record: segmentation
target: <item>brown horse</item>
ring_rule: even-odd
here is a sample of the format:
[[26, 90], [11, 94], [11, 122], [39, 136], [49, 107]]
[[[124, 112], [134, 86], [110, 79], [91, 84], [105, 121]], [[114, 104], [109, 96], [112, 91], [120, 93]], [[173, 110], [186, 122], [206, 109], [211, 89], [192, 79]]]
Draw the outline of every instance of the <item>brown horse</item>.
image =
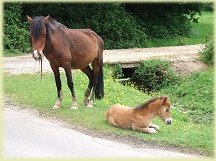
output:
[[[88, 76], [89, 82], [85, 95], [84, 102], [87, 107], [92, 107], [94, 98], [99, 99], [103, 98], [104, 94], [103, 75], [103, 48], [104, 44], [103, 41], [96, 33], [89, 29], [70, 29], [53, 19], [49, 16], [46, 17], [42, 16], [38, 16], [34, 18], [27, 16], [28, 20], [30, 23], [30, 28], [31, 42], [33, 50], [33, 59], [42, 61], [43, 54], [47, 58], [54, 73], [57, 90], [57, 100], [53, 108], [56, 109], [61, 107], [61, 88], [62, 88], [60, 76], [59, 67], [63, 68], [66, 74], [67, 79], [67, 83], [72, 95], [72, 104], [71, 109], [77, 109], [78, 107], [76, 99], [72, 77], [71, 69], [79, 69], [83, 72]], [[92, 70], [89, 65], [89, 64], [92, 64]]]
[[167, 124], [171, 124], [172, 120], [170, 111], [171, 107], [171, 104], [168, 98], [163, 96], [164, 97], [160, 97], [154, 98], [150, 100], [145, 103], [138, 106], [134, 108], [131, 108], [127, 106], [119, 105], [112, 105], [106, 113], [106, 118], [109, 124], [120, 128], [131, 129], [151, 134], [156, 133], [156, 130], [159, 130], [159, 126], [151, 123], [151, 121], [156, 117], [154, 116], [158, 116]]

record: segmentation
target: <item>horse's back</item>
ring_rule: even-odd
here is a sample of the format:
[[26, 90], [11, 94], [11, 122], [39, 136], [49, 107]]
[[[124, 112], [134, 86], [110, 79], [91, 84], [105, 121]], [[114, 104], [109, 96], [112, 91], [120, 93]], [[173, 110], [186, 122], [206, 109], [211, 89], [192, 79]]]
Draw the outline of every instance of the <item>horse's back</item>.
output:
[[108, 110], [106, 113], [106, 118], [109, 124], [110, 123], [112, 125], [123, 128], [131, 128], [132, 124], [133, 116], [133, 112], [131, 108], [127, 106], [119, 105], [112, 105]]
[[96, 59], [100, 59], [102, 57], [103, 47], [103, 41], [96, 33], [89, 29], [68, 29], [66, 33], [67, 33], [69, 41], [69, 47], [71, 58], [71, 63], [73, 68], [80, 69], [84, 67], [85, 67]]

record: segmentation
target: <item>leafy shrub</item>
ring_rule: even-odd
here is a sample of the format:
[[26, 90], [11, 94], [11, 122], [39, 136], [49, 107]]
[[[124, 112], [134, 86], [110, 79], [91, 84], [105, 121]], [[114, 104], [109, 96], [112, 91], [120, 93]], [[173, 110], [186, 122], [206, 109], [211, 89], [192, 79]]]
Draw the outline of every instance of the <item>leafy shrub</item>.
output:
[[113, 69], [112, 76], [114, 79], [119, 79], [124, 77], [124, 72], [123, 74], [122, 66], [120, 64], [116, 64]]
[[202, 3], [202, 10], [207, 11], [212, 11], [210, 12], [214, 11], [214, 3], [210, 2], [205, 2], [207, 3]]
[[214, 38], [210, 36], [208, 36], [206, 41], [205, 43], [205, 47], [200, 54], [200, 60], [207, 64], [208, 65], [213, 65], [214, 63]]
[[[105, 43], [105, 49], [118, 48], [123, 48], [142, 47], [146, 46], [146, 36], [145, 29], [138, 24], [132, 15], [125, 11], [124, 7], [120, 4], [116, 3], [83, 4], [67, 3], [50, 3], [46, 4], [42, 3], [33, 3], [24, 5], [24, 10], [25, 14], [32, 16], [41, 15], [47, 15], [49, 14], [58, 21], [71, 28], [89, 28], [93, 30], [102, 37]], [[49, 12], [52, 11], [52, 13]]]
[[170, 67], [170, 63], [169, 62], [155, 59], [156, 60], [150, 60], [143, 62], [140, 66], [136, 68], [134, 73], [131, 79], [132, 83], [133, 81], [137, 87], [141, 90], [149, 92], [152, 91], [156, 91], [166, 86], [177, 83], [178, 81], [178, 77]]
[[141, 24], [141, 26], [145, 28], [147, 33], [148, 37], [155, 38], [170, 38], [178, 36], [184, 36], [182, 35], [190, 36], [191, 22], [197, 22], [196, 14], [200, 14], [201, 8], [201, 3], [151, 3], [142, 3], [140, 4], [125, 4], [126, 10], [132, 13], [133, 16], [140, 20]]
[[30, 49], [29, 40], [29, 34], [27, 30], [26, 29], [27, 23], [25, 23], [21, 22], [21, 18], [22, 6], [20, 3], [6, 3], [4, 6], [4, 42], [3, 40], [5, 50], [11, 52], [17, 52], [17, 51], [21, 52], [25, 52], [29, 50]]

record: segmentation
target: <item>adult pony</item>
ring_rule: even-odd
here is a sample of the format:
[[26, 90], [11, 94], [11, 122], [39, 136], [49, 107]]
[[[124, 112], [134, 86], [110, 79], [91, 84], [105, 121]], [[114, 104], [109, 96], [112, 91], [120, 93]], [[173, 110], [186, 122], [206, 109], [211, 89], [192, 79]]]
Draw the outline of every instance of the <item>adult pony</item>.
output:
[[131, 108], [127, 106], [119, 105], [112, 105], [108, 110], [106, 113], [106, 118], [109, 124], [121, 128], [132, 129], [138, 131], [140, 131], [151, 134], [156, 133], [156, 130], [159, 130], [159, 126], [151, 123], [155, 116], [159, 116], [167, 125], [171, 124], [172, 120], [170, 111], [171, 107], [170, 108], [171, 104], [167, 97], [161, 96], [163, 97], [157, 97], [150, 100], [145, 103], [138, 106], [134, 108]]
[[[99, 99], [104, 97], [103, 70], [103, 48], [104, 44], [102, 39], [96, 33], [89, 29], [70, 29], [53, 19], [49, 16], [46, 17], [42, 16], [38, 16], [34, 18], [27, 16], [27, 18], [30, 23], [30, 30], [31, 42], [33, 50], [33, 59], [42, 61], [43, 54], [47, 58], [53, 71], [55, 77], [55, 81], [57, 89], [57, 100], [53, 108], [56, 109], [61, 107], [61, 98], [62, 100], [61, 91], [62, 87], [61, 82], [59, 68], [60, 66], [64, 69], [67, 79], [67, 83], [72, 95], [72, 104], [71, 109], [78, 109], [78, 107], [74, 90], [74, 85], [73, 83], [71, 69], [79, 69], [87, 75], [89, 80], [89, 83], [87, 88], [85, 94], [84, 102], [87, 107], [92, 107], [94, 98]], [[92, 70], [89, 65], [89, 64], [92, 64]]]

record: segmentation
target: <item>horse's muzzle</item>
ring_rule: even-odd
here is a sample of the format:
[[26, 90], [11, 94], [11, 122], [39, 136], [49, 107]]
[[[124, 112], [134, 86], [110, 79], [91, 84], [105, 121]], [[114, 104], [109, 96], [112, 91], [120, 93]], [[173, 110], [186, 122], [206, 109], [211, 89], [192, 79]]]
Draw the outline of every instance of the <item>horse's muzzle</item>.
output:
[[171, 125], [172, 123], [172, 118], [167, 118], [165, 121], [165, 122], [167, 125]]
[[37, 61], [42, 59], [42, 53], [43, 55], [42, 51], [39, 51], [39, 52], [36, 50], [34, 50], [32, 54], [33, 58]]

